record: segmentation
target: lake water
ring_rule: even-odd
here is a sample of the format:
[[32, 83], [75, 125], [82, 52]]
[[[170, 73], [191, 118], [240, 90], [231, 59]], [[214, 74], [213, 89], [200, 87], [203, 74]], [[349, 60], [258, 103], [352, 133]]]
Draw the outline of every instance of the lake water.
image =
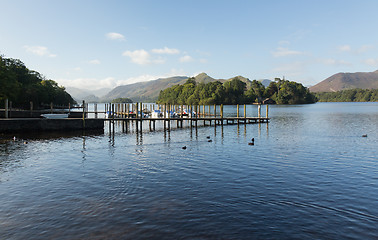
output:
[[[0, 141], [0, 239], [378, 239], [378, 103], [319, 103], [310, 105], [270, 106], [269, 113], [272, 121], [268, 124], [228, 125], [193, 128], [173, 129], [169, 132], [161, 131], [124, 134], [117, 126], [115, 133], [109, 133], [107, 125], [101, 133], [62, 133], [60, 137], [54, 134], [34, 136], [17, 136], [19, 140], [11, 141], [4, 135]], [[235, 107], [227, 106], [225, 111], [233, 114]], [[256, 106], [248, 106], [249, 111], [257, 112]], [[247, 145], [253, 136], [256, 145]], [[208, 143], [207, 136], [213, 141]]]

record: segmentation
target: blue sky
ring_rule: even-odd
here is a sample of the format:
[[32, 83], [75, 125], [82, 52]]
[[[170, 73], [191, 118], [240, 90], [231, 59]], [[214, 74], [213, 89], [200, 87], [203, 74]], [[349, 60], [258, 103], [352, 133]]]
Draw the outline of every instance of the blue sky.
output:
[[122, 0], [63, 0], [0, 0], [1, 19], [0, 24], [0, 53], [6, 57], [20, 59], [31, 69], [36, 71], [66, 87], [71, 86], [87, 89], [110, 88], [125, 84], [172, 76], [194, 76], [203, 71], [215, 78], [229, 78], [239, 75], [252, 79], [271, 79], [282, 77], [308, 85], [313, 85], [338, 72], [357, 72], [374, 71], [378, 69], [378, 19], [376, 15], [378, 7], [378, 1], [360, 0], [319, 0], [315, 1], [305, 0], [268, 0], [262, 1], [246, 0], [212, 1], [208, 0], [158, 1], [137, 0], [133, 1]]

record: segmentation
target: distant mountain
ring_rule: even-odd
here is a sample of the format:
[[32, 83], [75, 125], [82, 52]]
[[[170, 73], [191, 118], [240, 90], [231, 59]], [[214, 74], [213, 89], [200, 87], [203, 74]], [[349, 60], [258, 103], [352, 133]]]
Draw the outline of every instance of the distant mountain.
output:
[[357, 88], [366, 89], [378, 89], [378, 70], [373, 72], [367, 72], [345, 73], [338, 73], [309, 88], [311, 92], [334, 92], [342, 90], [353, 89]]
[[[162, 78], [155, 80], [144, 82], [140, 82], [116, 87], [103, 97], [101, 100], [105, 102], [108, 102], [116, 98], [129, 98], [136, 102], [154, 102], [159, 96], [160, 91], [178, 84], [183, 85], [189, 77], [183, 76], [177, 76], [179, 77]], [[194, 77], [197, 83], [207, 83], [212, 82], [219, 81], [223, 83], [231, 80], [235, 78], [225, 79], [216, 79], [211, 77], [205, 73], [201, 73]], [[240, 76], [236, 76], [239, 80], [247, 84], [247, 89], [251, 87], [251, 81], [247, 78]]]
[[171, 86], [179, 84], [184, 84], [189, 77], [183, 76], [176, 76], [178, 77], [163, 78], [144, 82], [140, 82], [126, 85], [122, 85], [117, 87], [112, 90], [101, 99], [104, 101], [110, 101], [116, 98], [129, 98], [136, 102], [140, 101], [145, 102], [155, 101], [159, 95], [160, 91]]
[[[101, 98], [101, 101], [108, 102], [116, 98], [129, 98], [136, 102], [154, 102], [158, 98], [160, 91], [170, 87], [174, 85], [181, 85], [185, 83], [189, 77], [185, 76], [175, 76], [177, 77], [162, 78], [155, 80], [148, 81], [119, 86], [108, 92], [105, 96]], [[215, 79], [209, 76], [205, 73], [201, 73], [194, 77], [197, 83], [205, 83], [205, 84], [210, 82], [219, 81], [223, 83], [231, 80], [235, 78], [246, 83], [248, 90], [251, 86], [252, 81], [242, 76], [238, 76], [228, 79]]]
[[101, 100], [99, 99], [111, 90], [112, 89], [108, 88], [103, 88], [96, 90], [86, 90], [78, 88], [72, 87], [66, 87], [66, 91], [78, 102], [80, 102], [84, 100], [87, 102], [97, 102]]
[[[189, 77], [185, 76], [176, 76], [178, 77], [163, 78], [149, 81], [119, 86], [115, 88], [107, 94], [100, 100], [105, 101], [110, 101], [116, 98], [122, 98], [126, 97], [131, 99], [135, 102], [140, 101], [144, 102], [149, 101], [154, 102], [158, 98], [160, 91], [170, 87], [174, 85], [180, 84], [181, 85], [185, 83]], [[216, 81], [225, 82], [233, 79], [234, 78], [226, 79], [215, 79], [209, 76], [205, 73], [199, 73], [195, 78], [196, 82], [203, 83], [207, 83]], [[251, 81], [247, 78], [241, 76], [237, 76], [238, 79], [242, 81], [247, 83], [247, 88], [251, 86]]]
[[217, 80], [209, 76], [205, 73], [201, 73], [196, 76], [195, 77], [196, 82], [202, 83], [206, 83], [205, 84], [210, 82], [217, 81]]
[[261, 82], [264, 86], [264, 87], [268, 87], [272, 81], [273, 80], [265, 79], [261, 79], [257, 81]]

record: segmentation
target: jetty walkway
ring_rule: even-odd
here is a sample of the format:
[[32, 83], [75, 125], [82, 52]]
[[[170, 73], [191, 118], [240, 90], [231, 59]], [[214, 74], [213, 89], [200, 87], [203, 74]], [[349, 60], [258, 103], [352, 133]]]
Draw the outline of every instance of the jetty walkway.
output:
[[[128, 104], [102, 104], [104, 109], [98, 110], [98, 104], [95, 103], [89, 108], [87, 103], [83, 102], [81, 108], [74, 111], [69, 110], [65, 112], [60, 111], [56, 113], [52, 110], [50, 115], [44, 114], [45, 117], [29, 117], [36, 114], [31, 111], [26, 111], [24, 118], [18, 111], [17, 118], [7, 118], [2, 116], [16, 115], [14, 109], [12, 114], [9, 112], [0, 113], [0, 133], [28, 132], [33, 131], [60, 131], [94, 129], [104, 129], [104, 123], [108, 121], [109, 131], [114, 131], [115, 123], [121, 124], [125, 132], [134, 127], [137, 132], [143, 131], [143, 127], [148, 126], [149, 131], [155, 131], [157, 123], [165, 130], [169, 130], [173, 127], [179, 128], [183, 128], [183, 126], [198, 127], [199, 123], [205, 126], [210, 126], [238, 124], [268, 123], [270, 119], [268, 116], [269, 105], [266, 105], [265, 116], [261, 116], [261, 111], [262, 105], [257, 105], [257, 116], [253, 117], [247, 116], [246, 105], [236, 105], [236, 116], [224, 116], [223, 105], [163, 105], [138, 103]], [[68, 117], [57, 118], [62, 114], [66, 114]], [[243, 113], [238, 109], [244, 109]]]

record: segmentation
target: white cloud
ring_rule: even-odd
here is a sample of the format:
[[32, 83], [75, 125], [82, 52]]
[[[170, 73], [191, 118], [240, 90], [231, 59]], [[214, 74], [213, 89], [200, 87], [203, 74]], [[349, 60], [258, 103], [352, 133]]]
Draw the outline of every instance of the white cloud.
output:
[[282, 46], [285, 45], [290, 45], [290, 42], [286, 40], [282, 40], [277, 43]]
[[143, 49], [139, 49], [141, 50], [130, 51], [126, 51], [121, 55], [130, 57], [131, 61], [137, 64], [144, 65], [153, 63], [154, 64], [161, 64], [165, 63], [165, 60], [162, 58], [161, 57], [157, 58], [152, 58], [149, 52]]
[[95, 65], [97, 65], [101, 63], [98, 59], [93, 59], [95, 60], [90, 60], [89, 63]]
[[26, 51], [39, 56], [56, 57], [57, 55], [50, 52], [47, 47], [41, 46], [25, 46], [23, 47], [27, 50]]
[[370, 50], [374, 49], [374, 46], [370, 45], [364, 45], [362, 46], [355, 51], [359, 54], [361, 54], [367, 52]]
[[114, 88], [116, 85], [116, 81], [113, 77], [108, 77], [103, 79], [89, 78], [85, 78], [65, 79], [56, 79], [56, 81], [60, 84], [58, 85], [62, 85], [66, 87], [74, 87], [83, 89], [94, 90], [102, 88]]
[[273, 69], [272, 70], [273, 73], [279, 76], [283, 76], [282, 75], [289, 77], [298, 76], [302, 74], [304, 69], [305, 69], [305, 66], [303, 62], [293, 62], [291, 63], [287, 63]]
[[367, 59], [363, 61], [364, 63], [370, 66], [377, 67], [378, 65], [378, 59], [369, 58], [371, 59]]
[[107, 39], [111, 40], [115, 40], [124, 41], [125, 39], [125, 38], [122, 34], [113, 32], [108, 33], [106, 35]]
[[159, 54], [178, 54], [181, 52], [177, 49], [165, 47], [161, 49], [154, 49], [150, 50], [154, 53]]
[[179, 61], [184, 63], [185, 62], [192, 62], [194, 60], [191, 56], [187, 55], [184, 56], [179, 59]]
[[279, 47], [275, 50], [277, 51], [272, 52], [273, 56], [276, 57], [283, 57], [293, 55], [302, 55], [303, 53], [299, 51], [291, 50], [290, 50], [287, 48], [282, 47]]
[[126, 51], [121, 55], [130, 57], [132, 62], [142, 65], [147, 64], [151, 62], [150, 58], [152, 57], [150, 55], [146, 50], [142, 49], [140, 50], [130, 51]]
[[338, 50], [342, 52], [347, 52], [351, 51], [351, 46], [349, 45], [342, 45], [338, 47]]
[[343, 60], [329, 59], [324, 59], [320, 61], [322, 62], [322, 63], [326, 65], [336, 65], [341, 66], [339, 65], [349, 66], [352, 64], [348, 62]]
[[112, 89], [118, 86], [123, 85], [154, 80], [161, 78], [166, 78], [176, 76], [187, 76], [188, 74], [182, 70], [172, 69], [171, 68], [170, 72], [164, 74], [158, 75], [153, 75], [147, 74], [129, 78], [125, 79], [116, 79], [112, 77], [102, 78], [104, 79], [88, 78], [62, 79], [55, 79], [59, 84], [66, 87], [74, 87], [82, 89], [95, 90], [102, 88], [110, 88]]

